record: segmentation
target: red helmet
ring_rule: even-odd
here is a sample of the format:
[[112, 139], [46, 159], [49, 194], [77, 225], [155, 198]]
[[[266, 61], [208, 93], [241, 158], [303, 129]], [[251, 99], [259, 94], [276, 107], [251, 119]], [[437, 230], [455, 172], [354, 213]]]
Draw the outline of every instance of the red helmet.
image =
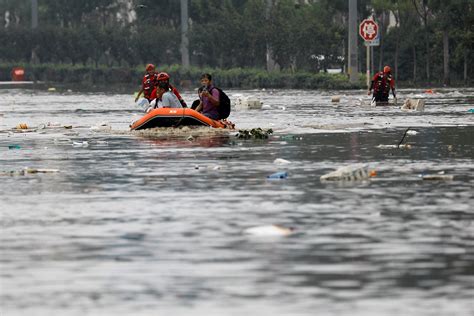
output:
[[383, 72], [386, 73], [390, 73], [391, 72], [391, 68], [389, 66], [385, 66], [383, 69]]
[[162, 72], [158, 74], [158, 78], [157, 76], [158, 81], [163, 81], [171, 79], [169, 78], [171, 77], [167, 74], [168, 73]]
[[155, 70], [155, 66], [152, 64], [148, 64], [146, 67], [146, 71], [153, 70]]

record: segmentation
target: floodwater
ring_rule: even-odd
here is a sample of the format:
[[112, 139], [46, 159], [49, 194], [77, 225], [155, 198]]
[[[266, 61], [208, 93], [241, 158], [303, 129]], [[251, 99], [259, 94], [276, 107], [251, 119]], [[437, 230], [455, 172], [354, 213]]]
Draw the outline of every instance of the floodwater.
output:
[[[270, 109], [232, 112], [230, 119], [240, 128], [272, 128], [275, 133], [267, 140], [237, 139], [234, 132], [187, 129], [169, 134], [161, 131], [153, 135], [127, 132], [129, 123], [140, 116], [130, 95], [116, 95], [34, 91], [0, 90], [0, 298], [2, 315], [241, 315], [472, 315], [474, 311], [474, 205], [473, 200], [474, 114], [467, 112], [474, 107], [474, 89], [424, 94], [422, 90], [400, 90], [400, 98], [417, 97], [426, 98], [426, 112], [403, 112], [397, 107], [374, 108], [360, 103], [368, 100], [363, 91], [231, 91], [260, 98]], [[378, 175], [365, 181], [321, 182], [319, 177], [328, 172], [355, 163], [368, 164]], [[247, 228], [273, 224], [295, 228], [290, 236], [255, 236], [244, 233]], [[422, 180], [420, 174], [453, 175], [453, 180]], [[288, 179], [267, 181], [267, 175], [286, 170]], [[417, 132], [404, 137], [402, 150], [378, 145], [398, 145], [408, 127]], [[24, 167], [59, 170], [51, 173], [23, 173]], [[21, 131], [11, 129], [23, 122], [32, 129]], [[343, 95], [339, 104], [330, 103], [333, 94]], [[273, 163], [279, 157], [292, 163], [281, 165]], [[195, 93], [189, 92], [183, 95], [190, 104]], [[49, 122], [58, 127], [35, 128]]]

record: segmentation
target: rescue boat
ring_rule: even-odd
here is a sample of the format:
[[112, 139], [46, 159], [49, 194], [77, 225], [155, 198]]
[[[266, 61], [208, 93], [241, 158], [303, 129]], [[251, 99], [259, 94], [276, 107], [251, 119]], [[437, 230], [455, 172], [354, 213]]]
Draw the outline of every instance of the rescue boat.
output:
[[196, 126], [209, 126], [215, 128], [226, 128], [225, 124], [219, 121], [213, 120], [194, 110], [189, 108], [159, 108], [151, 110], [151, 111], [138, 120], [132, 123], [131, 130], [138, 130], [162, 127]]

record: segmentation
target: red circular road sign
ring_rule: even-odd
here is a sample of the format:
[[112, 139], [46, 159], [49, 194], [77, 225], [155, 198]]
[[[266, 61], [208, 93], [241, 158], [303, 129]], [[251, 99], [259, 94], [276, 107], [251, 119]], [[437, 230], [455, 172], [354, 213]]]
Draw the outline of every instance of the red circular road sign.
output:
[[366, 41], [370, 41], [374, 40], [377, 36], [378, 32], [378, 26], [376, 22], [372, 20], [368, 19], [364, 19], [361, 23], [359, 27], [359, 33], [362, 38]]

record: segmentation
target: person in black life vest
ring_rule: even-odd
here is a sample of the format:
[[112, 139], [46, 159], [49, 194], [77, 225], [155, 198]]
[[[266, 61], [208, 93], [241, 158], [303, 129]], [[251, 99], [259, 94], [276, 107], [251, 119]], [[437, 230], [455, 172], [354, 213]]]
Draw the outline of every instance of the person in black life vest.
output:
[[373, 95], [373, 99], [377, 102], [388, 102], [389, 94], [391, 89], [394, 98], [396, 101], [395, 86], [395, 81], [391, 74], [391, 69], [389, 66], [385, 66], [383, 70], [374, 75], [368, 93], [369, 96], [372, 92], [372, 88], [374, 90]]

